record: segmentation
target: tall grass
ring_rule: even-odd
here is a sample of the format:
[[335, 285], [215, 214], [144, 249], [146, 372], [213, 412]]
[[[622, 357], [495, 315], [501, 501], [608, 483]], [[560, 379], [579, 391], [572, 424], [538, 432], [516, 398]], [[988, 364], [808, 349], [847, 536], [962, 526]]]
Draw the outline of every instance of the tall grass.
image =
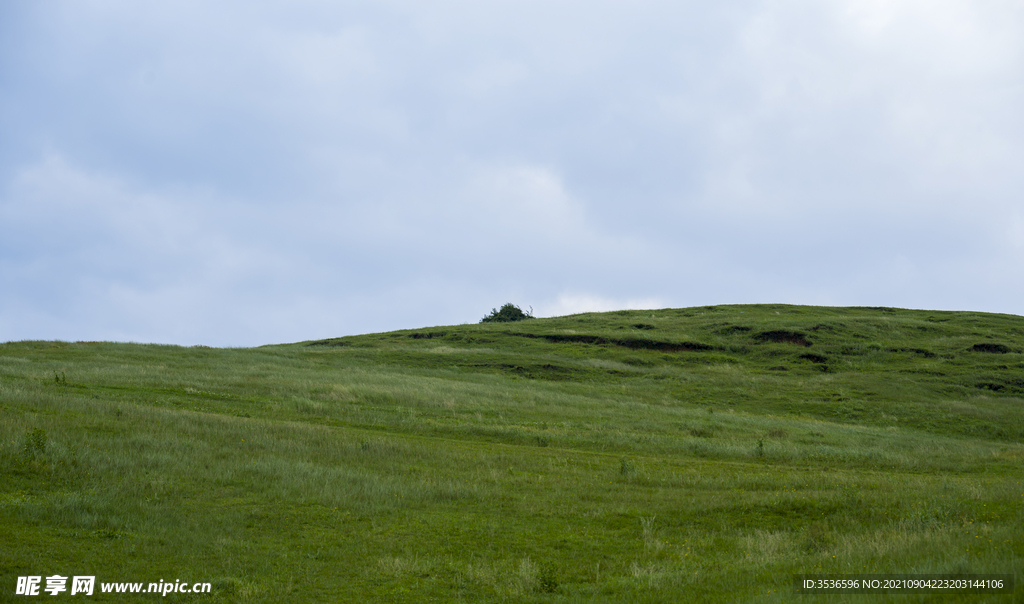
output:
[[[578, 316], [509, 326], [478, 325], [430, 329], [447, 335], [416, 338], [410, 331], [349, 338], [320, 344], [220, 350], [102, 343], [23, 342], [0, 345], [0, 599], [11, 598], [17, 575], [94, 574], [101, 581], [211, 580], [216, 588], [203, 602], [351, 601], [791, 601], [791, 577], [798, 573], [1012, 573], [1018, 582], [1017, 595], [951, 597], [969, 602], [1021, 600], [1024, 511], [1022, 401], [1016, 390], [1021, 353], [974, 353], [970, 346], [991, 339], [1019, 351], [1024, 335], [1020, 318], [960, 313], [746, 306]], [[812, 347], [758, 342], [750, 335], [771, 330], [799, 331], [815, 342]], [[665, 353], [652, 344], [632, 345], [625, 334], [658, 342], [707, 344], [714, 351]], [[826, 358], [827, 372], [799, 356], [809, 349]], [[603, 341], [560, 341], [565, 335], [601, 337]], [[929, 601], [926, 596], [900, 596], [899, 602]], [[815, 601], [849, 601], [848, 597], [818, 596]]]

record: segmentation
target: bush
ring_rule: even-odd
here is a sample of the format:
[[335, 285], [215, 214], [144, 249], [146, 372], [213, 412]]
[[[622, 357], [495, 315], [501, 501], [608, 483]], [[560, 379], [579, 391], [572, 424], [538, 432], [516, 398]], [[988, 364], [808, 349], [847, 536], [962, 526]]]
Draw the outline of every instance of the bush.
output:
[[512, 322], [535, 318], [532, 315], [532, 306], [529, 313], [523, 311], [517, 306], [507, 302], [500, 310], [492, 309], [491, 313], [483, 318], [480, 323], [495, 322]]

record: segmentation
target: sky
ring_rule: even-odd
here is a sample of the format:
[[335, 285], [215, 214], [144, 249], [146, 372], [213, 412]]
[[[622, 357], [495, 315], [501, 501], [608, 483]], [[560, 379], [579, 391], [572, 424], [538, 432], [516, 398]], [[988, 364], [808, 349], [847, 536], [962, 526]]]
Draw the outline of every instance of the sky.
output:
[[508, 301], [543, 318], [589, 311], [764, 303], [968, 310], [1024, 315], [1024, 4], [1016, 0], [512, 1], [6, 0], [0, 4], [0, 342], [33, 339], [250, 346], [476, 321]]

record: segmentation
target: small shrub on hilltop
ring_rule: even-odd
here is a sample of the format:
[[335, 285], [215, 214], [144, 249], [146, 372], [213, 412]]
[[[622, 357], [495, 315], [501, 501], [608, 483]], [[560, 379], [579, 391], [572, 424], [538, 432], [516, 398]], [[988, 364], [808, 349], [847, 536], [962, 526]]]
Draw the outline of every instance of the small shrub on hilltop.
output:
[[517, 306], [510, 303], [505, 303], [500, 310], [492, 309], [491, 313], [481, 319], [480, 323], [497, 322], [512, 322], [535, 318], [532, 315], [532, 307], [529, 313], [525, 312]]

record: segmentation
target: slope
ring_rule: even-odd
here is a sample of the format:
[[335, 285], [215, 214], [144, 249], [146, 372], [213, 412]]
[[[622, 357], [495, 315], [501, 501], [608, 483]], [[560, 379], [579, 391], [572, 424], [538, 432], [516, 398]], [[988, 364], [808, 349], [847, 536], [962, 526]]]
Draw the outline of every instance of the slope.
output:
[[[219, 349], [108, 343], [16, 342], [0, 345], [0, 579], [1, 599], [13, 594], [17, 576], [95, 574], [98, 581], [207, 581], [213, 594], [173, 595], [181, 601], [602, 601], [789, 601], [798, 573], [1000, 573], [1015, 576], [1020, 600], [1024, 475], [1024, 318], [1008, 315], [890, 309], [749, 305], [600, 313], [513, 323], [438, 327], [244, 349]], [[1010, 601], [1014, 594], [944, 594], [944, 601]], [[929, 601], [929, 594], [874, 597], [874, 601]], [[97, 602], [125, 596], [96, 594]]]

